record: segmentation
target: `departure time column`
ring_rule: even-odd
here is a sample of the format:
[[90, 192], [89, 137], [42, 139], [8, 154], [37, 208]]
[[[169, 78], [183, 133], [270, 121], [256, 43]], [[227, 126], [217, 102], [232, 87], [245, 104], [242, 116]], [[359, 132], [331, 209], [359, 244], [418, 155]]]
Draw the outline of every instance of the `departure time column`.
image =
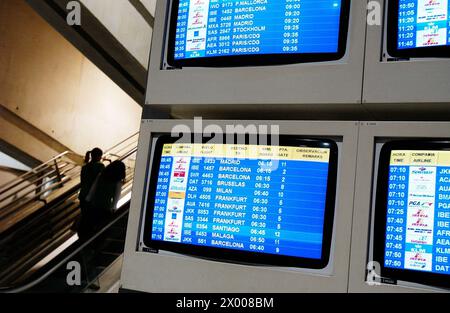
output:
[[226, 55], [230, 53], [232, 42], [232, 28], [234, 17], [234, 2], [232, 1], [221, 2], [220, 14], [219, 19], [220, 30], [218, 36], [217, 55]]
[[416, 47], [417, 27], [416, 20], [417, 22], [417, 0], [400, 0], [399, 6], [398, 25], [398, 48], [401, 49], [413, 48]]
[[297, 52], [299, 49], [299, 36], [300, 26], [301, 4], [302, 0], [286, 0], [285, 3], [284, 21], [283, 44], [283, 52]]
[[186, 45], [186, 39], [187, 27], [189, 11], [189, 0], [180, 0], [179, 4], [178, 17], [177, 25], [176, 29], [175, 50], [175, 56], [174, 54], [175, 59], [181, 59], [185, 57]]
[[254, 251], [263, 252], [266, 250], [266, 242], [267, 230], [271, 228], [269, 225], [270, 221], [269, 217], [271, 212], [269, 207], [270, 203], [270, 194], [273, 189], [272, 180], [272, 161], [268, 160], [255, 160], [251, 161], [255, 164], [257, 174], [255, 178], [253, 194], [252, 208], [250, 224], [250, 236], [249, 238], [250, 242], [249, 249]]
[[157, 188], [156, 192], [153, 216], [152, 239], [157, 240], [163, 240], [164, 232], [164, 227], [166, 215], [166, 211], [168, 203], [168, 195], [170, 180], [170, 176], [172, 168], [172, 157], [162, 157], [161, 160], [157, 183]]
[[404, 200], [408, 198], [408, 166], [390, 166], [389, 173], [387, 208], [386, 235], [384, 260], [385, 266], [393, 268], [404, 268], [404, 254], [407, 217], [407, 211], [408, 203]]

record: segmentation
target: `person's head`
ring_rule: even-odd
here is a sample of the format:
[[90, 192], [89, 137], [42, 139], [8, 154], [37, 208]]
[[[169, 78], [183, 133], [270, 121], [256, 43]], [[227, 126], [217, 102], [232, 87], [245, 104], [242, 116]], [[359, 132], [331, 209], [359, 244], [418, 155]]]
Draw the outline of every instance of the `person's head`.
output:
[[102, 158], [103, 154], [103, 152], [102, 150], [98, 148], [94, 148], [93, 150], [87, 152], [85, 158], [85, 163], [94, 162], [92, 163], [100, 162]]
[[111, 164], [106, 167], [102, 175], [104, 179], [110, 182], [116, 183], [124, 180], [126, 176], [126, 168], [125, 164], [121, 161], [115, 161], [111, 163]]

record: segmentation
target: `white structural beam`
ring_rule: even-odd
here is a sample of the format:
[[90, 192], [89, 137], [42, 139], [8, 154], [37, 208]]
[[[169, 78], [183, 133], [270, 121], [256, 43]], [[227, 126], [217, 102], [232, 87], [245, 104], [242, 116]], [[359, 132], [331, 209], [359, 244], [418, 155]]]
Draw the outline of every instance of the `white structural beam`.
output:
[[112, 1], [96, 0], [81, 0], [81, 2], [109, 31], [138, 61], [143, 67], [147, 68], [148, 64], [152, 33], [152, 28], [148, 23], [141, 13], [137, 11], [134, 5], [128, 0], [116, 0]]

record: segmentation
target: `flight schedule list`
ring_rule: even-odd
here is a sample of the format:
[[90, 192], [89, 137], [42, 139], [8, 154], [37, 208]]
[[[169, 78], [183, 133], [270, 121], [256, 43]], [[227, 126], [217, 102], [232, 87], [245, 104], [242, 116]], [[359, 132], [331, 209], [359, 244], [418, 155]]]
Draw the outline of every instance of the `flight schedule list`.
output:
[[336, 53], [338, 49], [341, 7], [341, 0], [249, 0], [245, 1], [231, 0], [180, 0], [177, 21], [174, 58], [177, 60], [195, 58], [239, 55], [264, 54], [321, 53]]
[[328, 173], [329, 149], [318, 148], [207, 144], [166, 144], [163, 149], [156, 192], [152, 228], [152, 240], [173, 242], [194, 245], [317, 259], [321, 258]]
[[450, 0], [399, 0], [398, 33], [398, 49], [404, 49], [419, 48], [450, 45]]
[[450, 151], [392, 151], [389, 178], [387, 216], [384, 263], [386, 267], [446, 274], [450, 274]]

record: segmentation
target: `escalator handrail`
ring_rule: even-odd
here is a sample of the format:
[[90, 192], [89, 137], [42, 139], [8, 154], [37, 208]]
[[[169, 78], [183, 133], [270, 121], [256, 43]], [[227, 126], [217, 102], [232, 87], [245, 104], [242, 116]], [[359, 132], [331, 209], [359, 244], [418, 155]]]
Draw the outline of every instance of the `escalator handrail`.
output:
[[[75, 178], [79, 175], [79, 172], [69, 174], [65, 175], [62, 179], [50, 184], [46, 187], [46, 183], [41, 183], [43, 184], [38, 185], [33, 189], [31, 189], [24, 193], [19, 197], [2, 207], [0, 207], [2, 209], [8, 207], [12, 207], [16, 204], [19, 204], [19, 207], [16, 209], [19, 209], [21, 205], [23, 205], [22, 201], [27, 200], [27, 204], [30, 202], [39, 200], [42, 201], [46, 201], [50, 194], [45, 197], [42, 197], [48, 192], [52, 193], [55, 189], [61, 188], [71, 180]], [[74, 167], [63, 173], [66, 174], [76, 168]], [[12, 194], [4, 199], [2, 199], [3, 201], [13, 196]], [[30, 197], [33, 193], [36, 193]]]
[[[126, 153], [120, 157], [119, 156], [118, 160], [123, 161], [132, 155], [137, 152], [137, 147], [134, 147]], [[73, 190], [76, 189], [80, 190], [78, 189], [81, 187], [81, 183], [78, 183], [72, 188], [58, 197], [58, 199], [66, 195], [70, 196], [71, 195], [73, 194]], [[65, 182], [57, 182], [53, 184], [52, 184], [43, 191], [46, 191], [51, 190], [56, 187], [63, 186], [61, 185], [67, 181], [63, 181]], [[30, 201], [37, 200], [38, 200], [41, 195], [45, 193], [44, 192], [40, 192], [39, 194], [31, 199], [26, 203], [27, 205]], [[69, 180], [75, 177], [70, 176], [65, 179]], [[50, 203], [46, 203], [47, 206]], [[15, 209], [18, 210], [19, 208]]]
[[[49, 160], [41, 164], [27, 172], [11, 180], [0, 186], [0, 194], [4, 193], [17, 186], [21, 184], [29, 176], [37, 175], [46, 170], [53, 167], [53, 162], [57, 161], [70, 154], [76, 154], [71, 151], [65, 151], [55, 156]], [[110, 155], [114, 155], [110, 152], [124, 143], [137, 136], [140, 132], [137, 132], [116, 144], [105, 151], [105, 155], [112, 154]], [[39, 178], [42, 179], [47, 176], [43, 176]]]
[[[29, 181], [23, 181], [19, 182], [16, 186], [13, 186], [4, 191], [0, 193], [0, 202], [5, 201], [9, 198], [13, 197], [16, 194], [23, 191], [32, 186], [35, 185], [34, 189], [30, 189], [26, 194], [21, 194], [21, 199], [23, 196], [40, 189], [49, 182], [44, 182], [43, 179], [57, 173], [57, 170], [50, 167], [49, 171], [47, 172], [45, 176], [39, 176], [33, 180]], [[59, 168], [61, 176], [67, 176], [67, 172], [68, 173], [77, 168], [77, 165], [72, 165], [74, 166], [67, 169], [63, 169], [71, 163], [66, 163], [68, 164]], [[20, 190], [16, 190], [9, 194], [5, 194], [10, 191], [15, 187], [24, 183], [26, 184], [22, 186]], [[6, 196], [1, 197], [4, 193]]]
[[[51, 268], [39, 276], [40, 269], [30, 277], [38, 277], [33, 279], [29, 282], [25, 283], [20, 286], [0, 287], [0, 293], [19, 293], [24, 292], [35, 286], [40, 283], [48, 277], [62, 266], [66, 264], [76, 255], [89, 245], [96, 239], [127, 214], [128, 214], [130, 205], [130, 200], [120, 207], [114, 214], [110, 221], [98, 231], [91, 237], [80, 244], [78, 240], [68, 247], [62, 253], [67, 252], [70, 247], [79, 244], [79, 245], [75, 250], [71, 252], [61, 260], [56, 263], [56, 265], [49, 267]], [[45, 269], [45, 266], [42, 268]]]
[[40, 174], [42, 172], [53, 166], [54, 162], [66, 156], [67, 155], [72, 154], [74, 153], [70, 151], [66, 151], [62, 153], [41, 164], [27, 172], [15, 178], [0, 186], [0, 193], [3, 193], [15, 187], [19, 184], [26, 180], [27, 180], [26, 177]]

